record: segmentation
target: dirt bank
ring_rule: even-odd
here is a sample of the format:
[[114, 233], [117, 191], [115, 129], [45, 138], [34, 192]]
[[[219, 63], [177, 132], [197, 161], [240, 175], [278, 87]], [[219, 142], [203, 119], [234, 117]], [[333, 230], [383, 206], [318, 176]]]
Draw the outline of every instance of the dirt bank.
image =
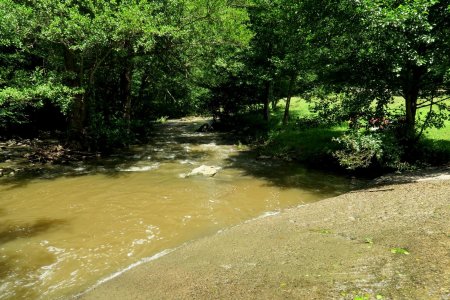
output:
[[258, 219], [188, 244], [161, 258], [139, 266], [99, 286], [79, 297], [85, 299], [329, 299], [450, 299], [450, 190], [449, 169], [429, 180], [404, 183], [388, 180], [373, 188], [349, 193], [341, 196], [286, 211], [278, 215]]

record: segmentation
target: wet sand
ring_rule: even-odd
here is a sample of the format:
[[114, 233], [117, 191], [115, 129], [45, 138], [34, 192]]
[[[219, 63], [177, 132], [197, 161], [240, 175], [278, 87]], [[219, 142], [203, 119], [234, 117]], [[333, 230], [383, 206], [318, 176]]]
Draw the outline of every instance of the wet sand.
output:
[[449, 168], [442, 173], [425, 177], [426, 179], [407, 183], [393, 180], [381, 181], [378, 185], [368, 189], [351, 192], [334, 198], [284, 211], [280, 214], [250, 221], [214, 235], [189, 243], [162, 257], [132, 269], [76, 297], [82, 299], [311, 299], [353, 299], [358, 296], [370, 299], [450, 299], [450, 191]]

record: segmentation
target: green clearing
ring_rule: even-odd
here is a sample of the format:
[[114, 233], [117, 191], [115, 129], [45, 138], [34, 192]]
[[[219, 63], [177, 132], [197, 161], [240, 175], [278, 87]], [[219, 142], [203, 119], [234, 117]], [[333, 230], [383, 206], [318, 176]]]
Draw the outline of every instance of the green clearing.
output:
[[[339, 125], [328, 126], [324, 124], [314, 124], [318, 114], [313, 111], [313, 103], [309, 103], [300, 97], [293, 97], [291, 101], [290, 118], [290, 123], [284, 127], [282, 123], [285, 101], [280, 99], [276, 109], [272, 111], [271, 117], [270, 126], [266, 140], [259, 149], [262, 154], [282, 158], [292, 158], [304, 163], [325, 163], [334, 164], [335, 162], [331, 153], [338, 149], [338, 144], [331, 139], [333, 139], [343, 135], [348, 129], [348, 125], [345, 121]], [[421, 141], [422, 146], [430, 153], [442, 153], [438, 155], [450, 156], [450, 120], [446, 120], [444, 128], [431, 128], [426, 130]], [[392, 105], [392, 110], [400, 110], [403, 104], [403, 98], [396, 97]], [[418, 110], [418, 115], [425, 115], [429, 108], [422, 108]], [[305, 126], [300, 125], [306, 120]]]
[[[285, 101], [281, 100], [278, 104], [276, 109], [272, 111], [269, 132], [266, 140], [263, 146], [259, 149], [262, 154], [283, 158], [293, 158], [298, 161], [306, 163], [311, 162], [332, 162], [331, 153], [339, 146], [331, 139], [341, 136], [347, 129], [347, 124], [328, 126], [316, 123], [317, 115], [312, 109], [312, 104], [299, 97], [295, 97], [291, 98], [290, 121], [285, 127], [282, 123]], [[305, 121], [302, 127], [303, 119]]]

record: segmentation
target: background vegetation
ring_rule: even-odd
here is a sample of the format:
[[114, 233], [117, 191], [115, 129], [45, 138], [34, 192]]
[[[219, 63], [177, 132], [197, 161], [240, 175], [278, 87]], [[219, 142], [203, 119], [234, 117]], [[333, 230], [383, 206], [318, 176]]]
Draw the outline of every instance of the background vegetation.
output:
[[352, 169], [374, 166], [402, 169], [417, 164], [445, 163], [450, 160], [449, 99], [450, 75], [450, 3], [442, 0], [301, 0], [136, 0], [26, 1], [0, 0], [0, 135], [6, 138], [16, 135], [36, 136], [42, 131], [50, 131], [72, 148], [102, 150], [125, 146], [142, 138], [150, 131], [153, 120], [196, 114], [211, 114], [219, 123], [214, 127], [239, 131], [244, 139], [257, 145], [263, 154], [324, 164], [337, 164]]

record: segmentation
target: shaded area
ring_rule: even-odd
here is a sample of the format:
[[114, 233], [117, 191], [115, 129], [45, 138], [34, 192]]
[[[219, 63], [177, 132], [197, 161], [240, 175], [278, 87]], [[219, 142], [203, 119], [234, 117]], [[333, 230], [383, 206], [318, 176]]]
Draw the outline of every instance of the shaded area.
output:
[[[421, 164], [426, 165], [441, 165], [450, 163], [450, 140], [438, 139], [431, 139], [427, 138], [420, 141], [415, 150], [414, 148], [412, 153], [408, 153], [413, 157]], [[447, 130], [441, 129], [444, 133], [447, 131], [447, 135], [450, 139], [450, 126]]]
[[433, 167], [425, 168], [420, 170], [416, 170], [405, 172], [402, 174], [396, 174], [396, 176], [388, 175], [379, 177], [372, 182], [375, 187], [381, 187], [387, 185], [404, 184], [411, 183], [419, 181], [428, 181], [436, 178], [445, 177], [450, 177], [450, 164], [439, 167]]
[[69, 223], [65, 220], [57, 219], [42, 219], [30, 224], [20, 225], [14, 225], [8, 222], [0, 223], [0, 245], [20, 238], [29, 238], [59, 227], [67, 225]]
[[324, 172], [301, 165], [297, 163], [286, 162], [272, 158], [265, 160], [261, 160], [249, 153], [242, 152], [228, 160], [230, 164], [228, 168], [236, 168], [244, 171], [245, 175], [263, 179], [267, 182], [268, 185], [275, 186], [282, 189], [298, 188], [303, 190], [325, 195], [339, 195], [353, 189], [363, 188], [367, 185], [367, 181], [359, 179], [342, 176], [342, 174], [336, 173]]

